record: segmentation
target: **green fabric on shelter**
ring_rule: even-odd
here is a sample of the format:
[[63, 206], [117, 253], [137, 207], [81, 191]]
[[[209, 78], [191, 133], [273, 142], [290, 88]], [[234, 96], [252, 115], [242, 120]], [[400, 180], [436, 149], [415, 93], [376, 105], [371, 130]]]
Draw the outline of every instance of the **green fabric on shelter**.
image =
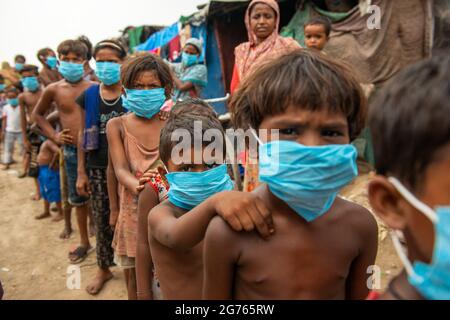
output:
[[141, 38], [144, 28], [144, 26], [141, 26], [128, 30], [129, 42], [129, 46], [130, 50], [133, 54], [134, 51], [134, 48], [140, 44], [141, 44]]
[[313, 11], [314, 11], [321, 15], [329, 18], [333, 23], [341, 21], [348, 17], [352, 14], [353, 10], [345, 13], [339, 12], [332, 12], [323, 10], [312, 4], [312, 6], [309, 2], [304, 5], [303, 10], [298, 10], [294, 15], [289, 24], [282, 29], [280, 35], [284, 37], [291, 37], [297, 41], [301, 46], [305, 46], [304, 30], [303, 27], [305, 23], [309, 20]]
[[305, 42], [303, 26], [309, 20], [311, 7], [309, 3], [306, 3], [303, 10], [298, 10], [294, 15], [289, 24], [282, 29], [280, 35], [284, 37], [291, 37], [298, 42], [301, 46], [305, 47]]
[[334, 23], [339, 22], [345, 19], [350, 16], [353, 12], [353, 10], [352, 10], [348, 12], [332, 12], [320, 9], [319, 7], [315, 6], [314, 5], [314, 10], [320, 14], [321, 15], [329, 18], [333, 24]]

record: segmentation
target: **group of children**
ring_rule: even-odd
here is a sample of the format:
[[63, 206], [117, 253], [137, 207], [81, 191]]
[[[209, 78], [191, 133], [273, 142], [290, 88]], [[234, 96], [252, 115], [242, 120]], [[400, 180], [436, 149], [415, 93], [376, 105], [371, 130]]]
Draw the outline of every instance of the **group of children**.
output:
[[[96, 295], [113, 276], [111, 266], [123, 268], [129, 299], [193, 300], [198, 299], [366, 299], [369, 295], [368, 270], [375, 262], [378, 245], [378, 225], [369, 210], [339, 197], [339, 191], [357, 176], [357, 151], [351, 143], [368, 124], [373, 135], [377, 174], [370, 183], [368, 195], [374, 211], [392, 230], [393, 242], [406, 269], [391, 282], [385, 294], [369, 296], [377, 299], [450, 299], [450, 211], [450, 117], [450, 60], [448, 56], [429, 59], [408, 68], [386, 85], [369, 108], [362, 88], [350, 67], [317, 51], [322, 49], [330, 31], [326, 22], [319, 19], [304, 26], [308, 49], [299, 49], [261, 66], [240, 83], [229, 104], [234, 128], [249, 130], [258, 142], [259, 187], [250, 193], [237, 190], [227, 164], [226, 151], [221, 159], [208, 151], [211, 140], [206, 139], [180, 151], [177, 138], [181, 131], [194, 138], [201, 122], [201, 138], [211, 129], [225, 137], [224, 128], [213, 108], [199, 98], [172, 102], [176, 84], [170, 66], [154, 54], [141, 54], [128, 58], [125, 48], [115, 40], [100, 41], [92, 50], [82, 40], [66, 40], [58, 46], [58, 57], [49, 49], [40, 50], [38, 56], [44, 67], [39, 79], [36, 67], [25, 65], [21, 71], [23, 85], [27, 90], [19, 96], [18, 89], [10, 86], [5, 89], [9, 104], [3, 126], [6, 130], [5, 149], [10, 140], [23, 138], [30, 168], [37, 162], [36, 183], [45, 202], [45, 212], [37, 218], [50, 216], [49, 203], [56, 201], [60, 219], [65, 218], [64, 238], [71, 234], [70, 209], [75, 207], [80, 238], [80, 245], [69, 253], [69, 263], [81, 263], [93, 249], [89, 240], [90, 227], [95, 226], [98, 273], [86, 289]], [[96, 83], [84, 77], [90, 53], [96, 62]], [[176, 152], [181, 153], [183, 161], [174, 161]], [[403, 244], [398, 239], [399, 231], [404, 235]], [[51, 83], [43, 89], [44, 77]]]

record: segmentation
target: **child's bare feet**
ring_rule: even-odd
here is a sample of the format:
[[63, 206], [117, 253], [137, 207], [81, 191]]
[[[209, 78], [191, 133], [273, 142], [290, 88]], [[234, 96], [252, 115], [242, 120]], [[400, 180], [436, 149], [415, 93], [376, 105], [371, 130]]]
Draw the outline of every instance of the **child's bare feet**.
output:
[[64, 219], [64, 216], [60, 214], [56, 215], [52, 220], [52, 222], [58, 222]]
[[36, 220], [40, 220], [51, 217], [51, 214], [49, 212], [45, 212], [35, 217]]
[[105, 269], [99, 269], [95, 277], [91, 282], [86, 288], [86, 290], [89, 294], [93, 295], [97, 295], [103, 288], [106, 283], [113, 278], [113, 275], [109, 269], [103, 270]]
[[69, 228], [65, 227], [65, 228], [62, 233], [61, 233], [59, 237], [61, 238], [59, 239], [69, 239], [71, 234], [72, 234], [72, 228]]
[[2, 169], [2, 170], [6, 170], [4, 171], [9, 170], [10, 165], [8, 164], [9, 165], [4, 165]]

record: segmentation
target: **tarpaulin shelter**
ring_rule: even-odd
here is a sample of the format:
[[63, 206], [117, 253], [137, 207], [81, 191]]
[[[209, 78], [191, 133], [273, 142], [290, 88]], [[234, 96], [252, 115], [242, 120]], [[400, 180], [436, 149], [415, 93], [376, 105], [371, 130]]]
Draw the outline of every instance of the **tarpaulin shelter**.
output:
[[[329, 55], [348, 62], [359, 76], [361, 83], [380, 85], [388, 80], [406, 66], [431, 55], [434, 47], [447, 47], [450, 42], [448, 0], [352, 0], [340, 1], [347, 6], [348, 10], [333, 10], [326, 5], [331, 1], [319, 0], [279, 0], [281, 14], [280, 27], [282, 36], [290, 36], [297, 40], [300, 44], [304, 45], [303, 27], [305, 22], [313, 16], [320, 15], [328, 17], [332, 23], [332, 34], [324, 51]], [[210, 25], [213, 25], [218, 43], [223, 73], [224, 87], [229, 89], [234, 63], [234, 48], [240, 43], [247, 41], [247, 34], [244, 23], [244, 14], [249, 2], [244, 0], [211, 0], [208, 19]], [[381, 8], [381, 28], [370, 29], [367, 23], [374, 12], [369, 10], [373, 4]], [[370, 145], [370, 138], [363, 135], [361, 140], [360, 153], [368, 160], [373, 163], [373, 157]]]
[[[382, 84], [406, 66], [431, 55], [432, 49], [445, 47], [450, 44], [449, 33], [450, 27], [449, 14], [450, 0], [352, 0], [340, 1], [348, 4], [348, 10], [344, 12], [329, 11], [325, 0], [279, 0], [281, 16], [280, 23], [281, 35], [294, 37], [301, 45], [303, 41], [303, 25], [306, 20], [315, 15], [326, 15], [332, 22], [333, 29], [330, 40], [325, 50], [330, 55], [351, 63], [363, 83]], [[223, 96], [229, 91], [234, 65], [234, 48], [241, 43], [247, 41], [247, 33], [244, 22], [244, 16], [249, 0], [210, 0], [208, 4], [199, 7], [199, 11], [188, 17], [184, 17], [170, 26], [155, 33], [135, 49], [155, 52], [167, 56], [167, 52], [159, 50], [179, 36], [180, 49], [187, 38], [191, 36], [202, 39], [204, 44], [202, 61], [208, 66], [208, 86], [203, 90], [202, 98], [208, 99]], [[373, 13], [366, 9], [375, 4], [381, 8], [381, 29], [367, 29], [367, 21]], [[214, 105], [219, 113], [226, 113], [226, 105]], [[168, 58], [173, 58], [170, 53]]]
[[[364, 83], [383, 83], [407, 65], [420, 60], [430, 55], [432, 50], [435, 9], [433, 7], [433, 0], [359, 0], [347, 1], [352, 9], [347, 12], [329, 12], [324, 0], [280, 0], [281, 19], [280, 24], [282, 36], [291, 36], [303, 45], [303, 25], [311, 17], [317, 15], [327, 16], [332, 22], [333, 29], [330, 40], [325, 50], [330, 55], [350, 62]], [[211, 0], [208, 21], [214, 25], [220, 49], [225, 82], [227, 89], [231, 79], [234, 62], [234, 49], [238, 44], [247, 40], [247, 34], [244, 23], [244, 14], [249, 1], [241, 0]], [[367, 21], [371, 16], [373, 12], [362, 12], [371, 6], [376, 5], [381, 8], [381, 28], [370, 30], [367, 26]], [[440, 0], [448, 4], [448, 0]], [[445, 18], [445, 14], [440, 15]]]
[[[332, 22], [332, 31], [330, 40], [324, 51], [332, 56], [351, 63], [355, 72], [360, 76], [361, 82], [366, 83], [382, 84], [406, 66], [431, 55], [433, 32], [433, 17], [432, 0], [371, 0], [371, 4], [380, 8], [380, 26], [369, 28], [369, 22], [375, 12], [361, 12], [357, 6], [345, 13], [336, 13], [328, 11], [324, 8], [317, 5], [315, 1], [305, 1], [302, 8], [298, 11], [297, 16], [302, 15], [306, 18], [318, 15], [327, 16]], [[289, 35], [287, 27], [282, 34]], [[297, 22], [305, 22], [300, 18]]]
[[[136, 51], [148, 51], [156, 53], [170, 61], [178, 62], [181, 49], [188, 38], [194, 37], [202, 40], [203, 44], [202, 55], [200, 61], [207, 65], [208, 73], [208, 83], [202, 92], [202, 99], [208, 99], [226, 96], [226, 92], [222, 78], [222, 66], [220, 60], [220, 54], [215, 35], [214, 29], [208, 24], [207, 19], [209, 4], [199, 6], [199, 11], [187, 17], [182, 17], [170, 26], [157, 32], [150, 37], [142, 44], [136, 47]], [[213, 106], [220, 115], [226, 112], [226, 107], [224, 103], [218, 103]], [[171, 44], [178, 44], [177, 51], [170, 48]]]
[[119, 39], [122, 43], [124, 45], [128, 48], [130, 52], [133, 52], [133, 48], [139, 45], [144, 42], [153, 34], [162, 29], [166, 26], [146, 25], [141, 26], [129, 26], [122, 30], [122, 35]]

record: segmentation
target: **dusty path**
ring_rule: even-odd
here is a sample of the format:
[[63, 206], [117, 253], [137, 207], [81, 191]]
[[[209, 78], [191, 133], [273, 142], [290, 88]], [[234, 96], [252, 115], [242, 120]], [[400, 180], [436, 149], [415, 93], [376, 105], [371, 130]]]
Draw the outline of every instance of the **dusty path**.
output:
[[[43, 221], [35, 221], [34, 216], [42, 212], [42, 203], [30, 200], [30, 195], [33, 191], [33, 183], [31, 179], [18, 179], [16, 175], [17, 165], [9, 171], [0, 170], [0, 279], [3, 284], [5, 291], [4, 299], [62, 299], [66, 300], [79, 299], [127, 299], [122, 275], [118, 269], [114, 270], [115, 278], [106, 285], [105, 290], [95, 297], [90, 296], [84, 289], [94, 275], [96, 268], [95, 252], [91, 254], [81, 265], [81, 290], [71, 290], [66, 287], [68, 262], [67, 255], [69, 248], [77, 244], [78, 237], [74, 213], [72, 219], [75, 232], [69, 240], [60, 240], [58, 237], [63, 228], [63, 222], [55, 223], [48, 219]], [[398, 272], [400, 264], [393, 249], [385, 228], [380, 225], [380, 243], [377, 264], [382, 270], [382, 287], [386, 286], [387, 280]], [[345, 197], [367, 207], [366, 185], [369, 179], [369, 174], [360, 177], [348, 188], [343, 192]]]
[[[118, 269], [114, 270], [115, 278], [106, 285], [105, 290], [95, 297], [90, 296], [84, 289], [94, 275], [96, 270], [95, 251], [81, 264], [81, 289], [69, 290], [66, 285], [69, 262], [67, 256], [69, 249], [77, 244], [78, 236], [75, 213], [72, 214], [72, 224], [75, 230], [69, 240], [59, 240], [59, 235], [63, 228], [63, 222], [54, 223], [48, 219], [41, 221], [34, 220], [34, 216], [42, 213], [42, 202], [30, 201], [30, 195], [34, 190], [34, 184], [30, 178], [20, 179], [16, 177], [18, 166], [14, 165], [10, 171], [4, 171], [0, 169], [0, 276], [5, 292], [4, 299], [10, 300], [23, 299], [61, 299], [65, 300], [82, 299], [127, 299], [123, 277]], [[95, 243], [95, 239], [91, 237], [91, 241]]]

